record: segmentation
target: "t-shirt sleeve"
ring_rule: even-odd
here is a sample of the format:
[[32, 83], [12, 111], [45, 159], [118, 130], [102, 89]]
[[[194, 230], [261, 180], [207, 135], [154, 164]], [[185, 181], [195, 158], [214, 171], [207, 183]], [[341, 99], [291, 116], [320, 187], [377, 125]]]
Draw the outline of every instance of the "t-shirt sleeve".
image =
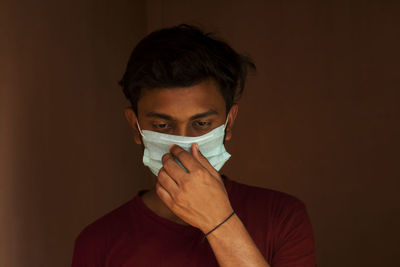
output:
[[84, 229], [86, 230], [82, 231], [75, 241], [74, 251], [72, 261], [72, 267], [99, 267], [104, 266], [102, 255], [104, 255], [102, 247], [102, 243], [97, 237], [92, 231], [88, 231], [88, 229]]
[[305, 205], [300, 200], [294, 199], [290, 204], [283, 207], [275, 223], [275, 252], [271, 263], [271, 267], [316, 267], [315, 252], [315, 242], [312, 227]]

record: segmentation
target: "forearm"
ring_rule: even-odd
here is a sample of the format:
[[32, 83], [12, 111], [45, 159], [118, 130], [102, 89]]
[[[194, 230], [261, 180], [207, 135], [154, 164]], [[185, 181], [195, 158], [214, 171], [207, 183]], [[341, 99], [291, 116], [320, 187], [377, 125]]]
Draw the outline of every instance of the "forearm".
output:
[[257, 266], [270, 267], [248, 233], [245, 227], [237, 215], [235, 213], [231, 218], [214, 231], [207, 236], [208, 241], [220, 266], [228, 266], [230, 267], [239, 266], [243, 267], [248, 266]]

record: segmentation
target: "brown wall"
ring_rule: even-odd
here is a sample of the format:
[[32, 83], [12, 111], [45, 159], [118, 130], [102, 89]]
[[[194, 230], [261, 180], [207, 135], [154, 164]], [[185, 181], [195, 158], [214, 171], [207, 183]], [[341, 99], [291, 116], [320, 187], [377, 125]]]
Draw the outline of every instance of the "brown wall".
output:
[[398, 185], [398, 114], [399, 85], [398, 64], [399, 31], [395, 1], [302, 1], [296, 4], [288, 1], [180, 1], [176, 0], [120, 1], [81, 1], [80, 0], [17, 4], [12, 1], [0, 2], [0, 266], [69, 266], [74, 238], [85, 225], [129, 199], [141, 188], [150, 186], [150, 173], [142, 166], [138, 148], [132, 142], [128, 126], [123, 117], [123, 108], [128, 105], [116, 83], [121, 76], [132, 47], [147, 31], [183, 22], [200, 24], [230, 42], [236, 49], [253, 57], [258, 67], [257, 74], [250, 76], [246, 92], [240, 104], [240, 110], [233, 138], [227, 148], [233, 156], [223, 169], [232, 179], [250, 184], [277, 189], [298, 196], [306, 203], [315, 229], [319, 266], [396, 266], [398, 250], [397, 239], [400, 220]]
[[146, 185], [143, 179], [131, 179], [140, 162], [136, 157], [136, 148], [131, 141], [129, 129], [123, 114], [123, 109], [127, 104], [116, 81], [120, 79], [133, 45], [144, 36], [146, 30], [145, 7], [144, 1], [86, 1], [74, 0], [70, 1], [1, 1], [0, 12], [1, 37], [0, 46], [0, 109], [1, 113], [0, 130], [0, 209], [0, 267], [39, 267], [70, 266], [73, 242], [78, 233], [86, 224], [130, 198], [136, 193], [136, 188]]

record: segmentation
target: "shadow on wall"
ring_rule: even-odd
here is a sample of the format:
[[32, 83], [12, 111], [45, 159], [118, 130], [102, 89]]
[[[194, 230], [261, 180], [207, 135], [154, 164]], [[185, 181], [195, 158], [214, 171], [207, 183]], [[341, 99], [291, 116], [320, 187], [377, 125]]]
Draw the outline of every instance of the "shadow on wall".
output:
[[2, 62], [1, 66], [0, 107], [1, 114], [0, 135], [0, 165], [0, 266], [70, 266], [74, 239], [84, 226], [132, 197], [139, 188], [148, 186], [139, 155], [139, 148], [134, 145], [122, 110], [128, 105], [117, 82], [121, 77], [133, 45], [146, 34], [145, 1], [116, 1], [112, 3], [95, 1], [21, 2], [3, 1], [0, 5], [0, 25], [7, 25], [2, 31], [0, 46]]

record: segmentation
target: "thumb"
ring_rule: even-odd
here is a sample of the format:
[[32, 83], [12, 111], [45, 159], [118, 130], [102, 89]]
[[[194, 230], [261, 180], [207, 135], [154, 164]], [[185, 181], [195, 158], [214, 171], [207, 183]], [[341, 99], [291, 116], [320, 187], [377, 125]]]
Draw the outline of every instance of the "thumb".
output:
[[209, 162], [206, 157], [204, 157], [202, 153], [200, 151], [197, 143], [193, 143], [191, 148], [192, 152], [192, 155], [199, 161], [201, 165], [205, 168], [214, 176], [220, 177], [219, 176], [219, 174]]

